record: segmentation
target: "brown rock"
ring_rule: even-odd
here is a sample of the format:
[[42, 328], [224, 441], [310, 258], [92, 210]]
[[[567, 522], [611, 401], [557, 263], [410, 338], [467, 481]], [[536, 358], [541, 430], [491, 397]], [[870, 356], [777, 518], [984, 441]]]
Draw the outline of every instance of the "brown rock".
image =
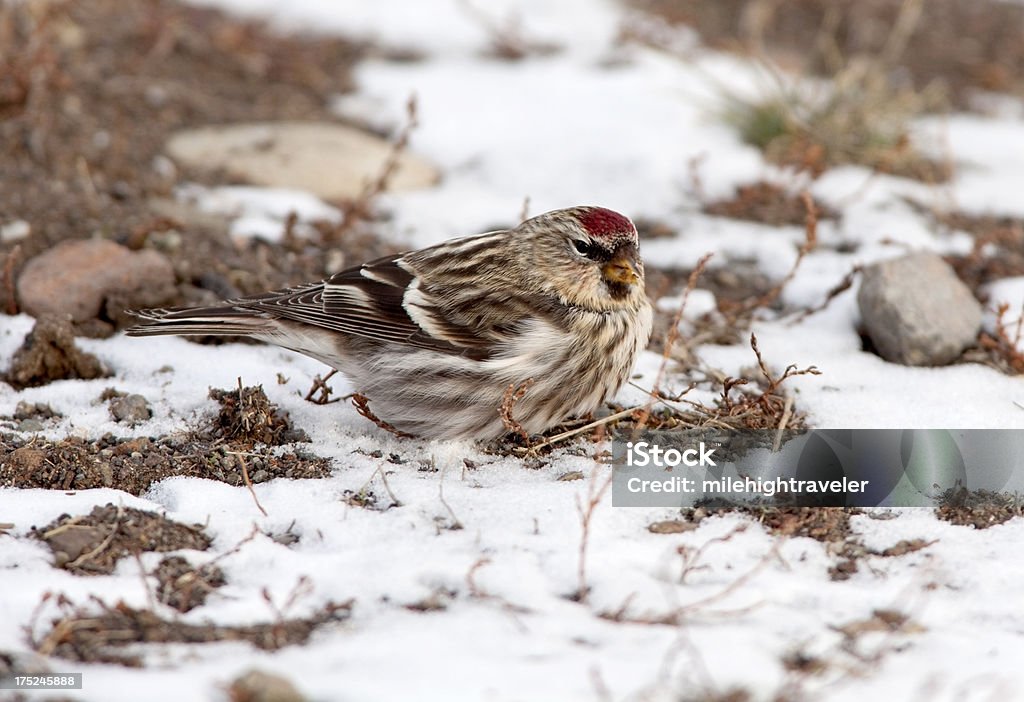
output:
[[229, 695], [232, 700], [238, 700], [248, 702], [304, 702], [307, 698], [299, 692], [291, 681], [281, 676], [258, 670], [250, 670], [233, 681], [229, 688]]
[[101, 316], [115, 319], [126, 306], [141, 307], [159, 305], [173, 297], [175, 280], [172, 265], [162, 254], [152, 250], [134, 251], [108, 240], [93, 239], [65, 241], [30, 260], [25, 266], [18, 280], [17, 289], [20, 305], [25, 312], [37, 317], [44, 315], [68, 315], [78, 324]]

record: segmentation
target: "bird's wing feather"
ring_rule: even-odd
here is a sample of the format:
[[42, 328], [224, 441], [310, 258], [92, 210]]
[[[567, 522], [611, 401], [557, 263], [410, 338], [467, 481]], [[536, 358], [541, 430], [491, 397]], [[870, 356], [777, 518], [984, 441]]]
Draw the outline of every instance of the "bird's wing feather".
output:
[[[341, 272], [321, 283], [234, 302], [238, 307], [268, 313], [273, 316], [304, 323], [350, 335], [386, 342], [402, 344], [480, 359], [490, 355], [493, 339], [483, 336], [472, 329], [445, 318], [441, 307], [433, 303], [431, 296], [419, 289], [419, 279], [400, 255], [381, 259]], [[407, 304], [410, 297], [415, 297], [415, 304]]]

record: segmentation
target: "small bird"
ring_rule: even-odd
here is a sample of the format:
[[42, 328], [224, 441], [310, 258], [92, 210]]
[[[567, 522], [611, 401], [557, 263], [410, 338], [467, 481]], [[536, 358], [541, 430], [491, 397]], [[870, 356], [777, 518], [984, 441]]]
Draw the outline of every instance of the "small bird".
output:
[[402, 433], [429, 438], [495, 439], [510, 430], [507, 413], [511, 388], [518, 389], [512, 410], [517, 430], [536, 435], [570, 417], [589, 414], [623, 385], [652, 331], [652, 307], [646, 295], [636, 228], [627, 217], [605, 208], [582, 206], [540, 214], [511, 229], [451, 240], [435, 246], [382, 258], [342, 271], [321, 282], [228, 301], [213, 306], [178, 309], [153, 309], [134, 312], [144, 322], [127, 330], [128, 335], [244, 335], [311, 356], [344, 373], [378, 418]]

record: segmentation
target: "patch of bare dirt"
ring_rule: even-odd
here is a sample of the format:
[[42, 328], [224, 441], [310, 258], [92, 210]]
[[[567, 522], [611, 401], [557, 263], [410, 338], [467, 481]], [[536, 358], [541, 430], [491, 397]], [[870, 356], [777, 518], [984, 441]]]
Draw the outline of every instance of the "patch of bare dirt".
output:
[[[142, 495], [155, 483], [168, 477], [179, 476], [207, 478], [238, 486], [245, 485], [241, 458], [224, 446], [186, 435], [151, 438], [118, 438], [108, 435], [92, 441], [71, 437], [58, 441], [27, 439], [19, 435], [0, 434], [0, 487], [39, 488], [70, 491], [103, 487], [119, 489], [134, 495]], [[251, 482], [256, 484], [283, 477], [297, 479], [325, 478], [330, 474], [330, 462], [326, 459], [301, 451], [276, 454], [264, 452], [244, 458]]]
[[180, 612], [184, 613], [204, 604], [208, 595], [226, 583], [222, 570], [215, 565], [210, 564], [195, 568], [185, 559], [179, 556], [172, 556], [163, 559], [153, 573], [157, 581], [157, 589], [156, 593], [158, 601]]
[[964, 256], [950, 256], [946, 258], [960, 277], [980, 299], [984, 300], [983, 286], [998, 279], [1024, 275], [1024, 219], [986, 215], [971, 215], [963, 213], [950, 213], [933, 216], [938, 226], [955, 231], [963, 231], [975, 238], [971, 253]]
[[[832, 73], [837, 56], [846, 58], [883, 53], [903, 0], [794, 0], [766, 3], [754, 0], [630, 0], [635, 7], [658, 15], [669, 21], [693, 26], [710, 46], [745, 53], [766, 52], [783, 66], [808, 66], [823, 76]], [[1024, 44], [1019, 39], [1024, 20], [1024, 7], [1005, 2], [948, 0], [928, 0], [922, 18], [911, 29], [894, 71], [920, 91], [936, 80], [943, 85], [957, 107], [969, 107], [972, 96], [980, 90], [1024, 96]]]
[[783, 536], [808, 537], [823, 542], [840, 542], [850, 536], [850, 517], [863, 511], [857, 508], [807, 507], [787, 507], [783, 508], [767, 507], [752, 509], [747, 512], [772, 533]]
[[63, 515], [44, 527], [32, 530], [32, 536], [45, 542], [54, 555], [55, 566], [80, 575], [111, 574], [122, 557], [145, 552], [169, 552], [183, 549], [206, 550], [212, 542], [199, 525], [191, 526], [175, 522], [155, 513], [108, 504], [96, 507], [87, 515], [74, 517]]
[[[808, 537], [824, 543], [834, 543], [841, 542], [851, 535], [850, 517], [864, 512], [858, 508], [830, 507], [773, 507], [733, 506], [729, 510], [749, 515], [774, 535], [790, 537]], [[722, 512], [713, 505], [687, 508], [682, 511], [681, 520], [686, 523], [698, 524], [708, 517]]]
[[[705, 213], [734, 219], [747, 220], [774, 226], [792, 225], [804, 226], [807, 215], [807, 207], [800, 194], [795, 194], [776, 184], [764, 180], [741, 186], [732, 197], [707, 203], [702, 207]], [[813, 200], [817, 219], [837, 219], [838, 213], [819, 201]]]
[[242, 387], [240, 383], [238, 389], [230, 391], [212, 388], [209, 397], [221, 404], [220, 411], [208, 429], [209, 434], [216, 439], [222, 439], [240, 447], [250, 448], [259, 443], [269, 446], [275, 446], [297, 442], [309, 442], [309, 437], [305, 432], [293, 426], [288, 414], [269, 402], [261, 386]]
[[[742, 342], [748, 325], [737, 322], [736, 318], [749, 308], [752, 302], [766, 298], [776, 283], [761, 271], [756, 261], [733, 259], [720, 266], [708, 268], [700, 278], [699, 288], [710, 291], [715, 297], [718, 313], [705, 315], [693, 322], [694, 331], [679, 343], [694, 346], [707, 343], [730, 345]], [[685, 289], [693, 269], [667, 269], [647, 265], [645, 269], [646, 285], [649, 296], [655, 300], [665, 296], [679, 297]], [[662, 349], [676, 311], [671, 309], [656, 309], [654, 323], [649, 349], [658, 351]], [[777, 298], [767, 306], [774, 311], [780, 311], [782, 307]]]
[[[293, 120], [334, 121], [330, 98], [351, 88], [351, 68], [367, 50], [361, 43], [336, 38], [280, 35], [255, 22], [248, 22], [208, 9], [169, 0], [54, 2], [0, 4], [0, 154], [0, 198], [4, 223], [21, 220], [31, 232], [21, 240], [0, 243], [0, 311], [17, 312], [13, 283], [27, 260], [62, 240], [100, 236], [137, 250], [149, 246], [168, 256], [174, 268], [177, 294], [170, 304], [201, 304], [326, 277], [328, 260], [359, 262], [395, 251], [368, 230], [349, 227], [340, 237], [329, 222], [316, 225], [321, 242], [288, 234], [282, 242], [232, 241], [224, 221], [193, 212], [174, 202], [173, 189], [182, 182], [221, 183], [224, 175], [186, 171], [163, 156], [164, 143], [173, 132], [189, 127], [236, 122]], [[131, 321], [115, 309], [110, 319], [120, 327]]]
[[109, 434], [92, 441], [73, 436], [54, 441], [0, 433], [0, 487], [41, 488], [67, 490], [113, 487], [140, 496], [154, 483], [172, 476], [202, 477], [240, 486], [246, 484], [246, 473], [253, 484], [283, 477], [298, 479], [321, 478], [330, 475], [330, 460], [299, 450], [284, 452], [270, 448], [292, 442], [309, 441], [304, 432], [292, 425], [286, 413], [269, 403], [260, 388], [241, 388], [243, 403], [237, 403], [238, 392], [214, 391], [224, 397], [221, 412], [208, 424], [188, 433], [156, 437], [116, 438]]
[[1003, 523], [1015, 517], [1024, 516], [1024, 503], [1018, 495], [991, 492], [986, 490], [969, 491], [965, 488], [953, 488], [945, 492], [940, 498], [940, 503], [935, 512], [938, 518], [956, 525], [965, 526], [972, 526], [977, 529], [983, 529]]
[[33, 328], [26, 336], [22, 345], [15, 353], [2, 379], [18, 390], [47, 384], [55, 380], [74, 379], [92, 379], [111, 376], [111, 372], [94, 355], [81, 351], [74, 343], [74, 332], [70, 321], [53, 317], [43, 317], [38, 320]]

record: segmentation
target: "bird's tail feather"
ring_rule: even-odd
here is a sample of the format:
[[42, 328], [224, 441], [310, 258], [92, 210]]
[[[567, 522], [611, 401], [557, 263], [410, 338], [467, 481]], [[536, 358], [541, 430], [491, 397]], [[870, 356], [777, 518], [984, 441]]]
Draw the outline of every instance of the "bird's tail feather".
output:
[[208, 307], [176, 310], [172, 309], [150, 309], [130, 312], [140, 319], [141, 323], [126, 330], [126, 334], [131, 336], [186, 335], [212, 335], [257, 336], [266, 333], [273, 322], [254, 314], [251, 310], [242, 310], [231, 307]]

